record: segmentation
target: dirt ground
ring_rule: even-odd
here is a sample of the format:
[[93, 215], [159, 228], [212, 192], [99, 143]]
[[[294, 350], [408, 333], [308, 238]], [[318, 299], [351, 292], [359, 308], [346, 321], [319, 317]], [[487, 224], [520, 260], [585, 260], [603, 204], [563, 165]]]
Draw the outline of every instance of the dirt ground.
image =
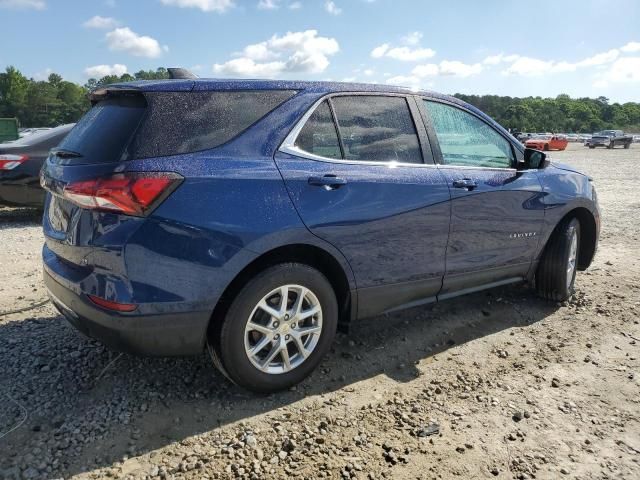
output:
[[8, 209], [0, 210], [0, 438], [0, 478], [160, 478], [164, 479], [265, 478], [579, 478], [583, 479], [640, 478], [640, 188], [640, 144], [628, 150], [590, 150], [572, 143], [567, 151], [551, 153], [553, 158], [577, 166], [594, 178], [604, 218], [597, 260], [587, 272], [578, 273], [576, 296], [564, 304], [547, 304], [522, 285], [496, 289], [434, 305], [383, 316], [360, 324], [348, 335], [339, 335], [330, 355], [310, 378], [293, 390], [273, 396], [255, 396], [231, 385], [213, 368], [207, 356], [174, 359], [142, 358], [114, 353], [77, 333], [48, 303], [18, 313], [1, 313], [39, 304], [47, 298], [41, 280], [40, 251], [43, 240], [36, 213]]

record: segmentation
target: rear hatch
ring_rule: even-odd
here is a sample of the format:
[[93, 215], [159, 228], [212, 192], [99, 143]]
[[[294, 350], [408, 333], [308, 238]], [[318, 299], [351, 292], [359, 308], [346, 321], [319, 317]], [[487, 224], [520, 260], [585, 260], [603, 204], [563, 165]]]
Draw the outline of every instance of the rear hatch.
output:
[[45, 257], [53, 255], [65, 265], [85, 269], [96, 267], [112, 272], [122, 270], [122, 250], [127, 240], [142, 223], [144, 217], [178, 180], [176, 175], [151, 173], [147, 174], [127, 172], [127, 149], [148, 108], [145, 97], [136, 90], [105, 91], [92, 108], [57, 147], [52, 150], [43, 167], [40, 178], [41, 184], [47, 191], [43, 227], [46, 240]]
[[44, 233], [48, 239], [72, 245], [81, 245], [89, 232], [82, 232], [83, 222], [80, 221], [83, 214], [92, 215], [92, 212], [85, 211], [64, 196], [65, 188], [74, 183], [108, 175], [116, 171], [123, 160], [123, 153], [144, 114], [146, 104], [142, 95], [124, 92], [98, 102], [80, 121], [61, 143], [53, 150], [46, 161], [41, 174], [41, 183], [49, 192], [45, 207]]

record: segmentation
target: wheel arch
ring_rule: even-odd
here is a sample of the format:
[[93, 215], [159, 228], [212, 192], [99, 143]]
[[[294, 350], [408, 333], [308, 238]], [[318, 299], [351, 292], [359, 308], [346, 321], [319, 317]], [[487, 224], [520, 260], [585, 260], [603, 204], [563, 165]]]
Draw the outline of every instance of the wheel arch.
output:
[[317, 269], [326, 277], [334, 289], [339, 309], [339, 327], [344, 330], [355, 316], [357, 303], [355, 296], [355, 288], [352, 288], [349, 278], [342, 264], [328, 251], [316, 245], [299, 243], [277, 247], [263, 253], [243, 268], [226, 287], [219, 299], [212, 314], [207, 331], [208, 338], [216, 335], [234, 298], [244, 285], [259, 272], [274, 265], [293, 262], [305, 264]]
[[587, 269], [590, 265], [595, 255], [597, 246], [598, 230], [596, 220], [593, 214], [588, 208], [582, 207], [576, 207], [565, 214], [556, 225], [552, 233], [547, 240], [544, 249], [542, 249], [541, 254], [546, 250], [548, 244], [556, 233], [559, 225], [571, 218], [576, 218], [580, 224], [580, 241], [578, 259], [578, 270], [582, 271]]

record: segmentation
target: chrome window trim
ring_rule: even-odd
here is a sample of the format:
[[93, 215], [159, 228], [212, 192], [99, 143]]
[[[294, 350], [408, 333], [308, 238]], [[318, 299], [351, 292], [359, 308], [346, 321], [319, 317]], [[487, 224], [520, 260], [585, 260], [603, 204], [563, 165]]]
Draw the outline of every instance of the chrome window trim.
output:
[[402, 97], [406, 99], [409, 94], [369, 92], [339, 92], [335, 93], [330, 93], [323, 96], [315, 102], [296, 124], [279, 147], [278, 151], [298, 157], [321, 162], [353, 165], [384, 166], [390, 168], [407, 167], [430, 168], [447, 167], [472, 170], [505, 171], [517, 171], [517, 168], [458, 166], [442, 164], [412, 163], [389, 161], [384, 162], [338, 159], [317, 155], [303, 150], [295, 146], [295, 142], [300, 132], [308, 120], [315, 111], [324, 101], [336, 96], [354, 96], [358, 95], [371, 96], [395, 96]]

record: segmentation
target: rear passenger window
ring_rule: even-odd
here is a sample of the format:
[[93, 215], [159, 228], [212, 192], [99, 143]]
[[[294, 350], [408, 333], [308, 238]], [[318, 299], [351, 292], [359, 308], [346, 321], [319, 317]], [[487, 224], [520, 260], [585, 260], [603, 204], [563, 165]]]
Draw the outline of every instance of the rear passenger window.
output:
[[148, 105], [146, 115], [129, 148], [129, 158], [140, 158], [180, 154], [210, 149], [219, 146], [235, 137], [296, 93], [295, 91], [273, 90], [260, 91], [175, 92], [150, 92], [145, 95]]
[[329, 106], [327, 101], [323, 101], [311, 115], [298, 135], [295, 142], [295, 147], [311, 154], [329, 158], [340, 159], [341, 155], [338, 136]]
[[490, 126], [475, 116], [461, 109], [441, 103], [425, 100], [425, 105], [430, 115], [442, 153], [443, 163], [448, 165], [503, 168], [511, 168], [513, 155], [511, 145], [506, 139]]
[[360, 95], [356, 96], [338, 96], [331, 99], [334, 109], [344, 149], [344, 157], [348, 160], [386, 162], [422, 163], [422, 156], [415, 126], [406, 99], [402, 97], [386, 96]]

